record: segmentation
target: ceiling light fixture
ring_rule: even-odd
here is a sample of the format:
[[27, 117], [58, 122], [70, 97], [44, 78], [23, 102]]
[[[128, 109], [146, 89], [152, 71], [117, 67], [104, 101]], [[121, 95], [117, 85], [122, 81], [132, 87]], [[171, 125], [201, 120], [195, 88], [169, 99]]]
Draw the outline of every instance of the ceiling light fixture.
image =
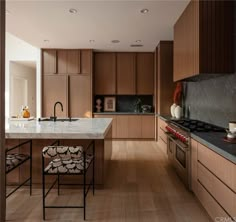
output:
[[130, 47], [143, 47], [143, 45], [141, 44], [131, 44]]
[[137, 40], [134, 42], [139, 43], [141, 42], [141, 40]]
[[149, 10], [147, 9], [142, 9], [140, 12], [143, 14], [145, 14], [149, 12]]
[[121, 41], [117, 40], [113, 40], [110, 42], [115, 43], [119, 43]]
[[89, 40], [90, 43], [94, 43], [96, 41], [94, 40]]
[[76, 14], [77, 12], [77, 10], [73, 8], [69, 9], [69, 12], [73, 14]]
[[46, 39], [42, 41], [46, 42], [44, 43], [48, 43], [50, 41]]

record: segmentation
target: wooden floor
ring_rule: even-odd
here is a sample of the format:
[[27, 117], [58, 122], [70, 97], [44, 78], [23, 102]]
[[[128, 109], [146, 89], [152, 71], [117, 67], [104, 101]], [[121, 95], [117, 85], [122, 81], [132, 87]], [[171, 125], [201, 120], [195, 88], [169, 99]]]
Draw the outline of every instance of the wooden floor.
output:
[[[96, 190], [94, 198], [91, 193], [88, 196], [87, 221], [110, 222], [168, 222], [200, 222], [211, 221], [202, 207], [191, 192], [187, 191], [183, 184], [172, 169], [168, 164], [167, 159], [163, 152], [159, 149], [155, 142], [133, 141], [114, 141], [112, 159], [110, 166], [110, 170], [107, 176], [107, 182], [104, 190]], [[23, 188], [7, 199], [7, 221], [26, 221], [33, 222], [42, 221], [42, 201], [40, 189], [34, 189], [31, 198], [27, 188]], [[62, 221], [66, 222], [77, 221], [83, 221], [82, 209], [46, 209], [47, 221]], [[78, 190], [74, 189], [63, 190], [60, 197], [56, 196], [56, 191], [52, 191], [50, 201], [55, 202], [70, 202], [74, 203], [79, 200]]]

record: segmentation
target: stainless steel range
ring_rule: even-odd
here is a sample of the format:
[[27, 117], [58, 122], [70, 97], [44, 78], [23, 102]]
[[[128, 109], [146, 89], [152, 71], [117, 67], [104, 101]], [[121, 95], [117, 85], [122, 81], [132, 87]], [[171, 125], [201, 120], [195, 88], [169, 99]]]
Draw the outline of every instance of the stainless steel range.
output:
[[171, 164], [175, 169], [177, 173], [180, 177], [188, 189], [190, 189], [191, 173], [191, 152], [190, 139], [191, 141], [190, 132], [224, 132], [223, 128], [197, 120], [184, 119], [182, 120], [172, 120], [168, 121], [166, 126], [167, 132], [166, 132], [168, 140], [167, 141], [167, 150], [168, 158]]

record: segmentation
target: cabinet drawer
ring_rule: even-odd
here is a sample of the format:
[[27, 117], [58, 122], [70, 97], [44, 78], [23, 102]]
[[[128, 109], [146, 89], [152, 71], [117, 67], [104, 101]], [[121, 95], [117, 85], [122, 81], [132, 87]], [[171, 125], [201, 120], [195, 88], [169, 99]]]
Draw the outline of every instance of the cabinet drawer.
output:
[[164, 130], [165, 132], [165, 128], [167, 124], [165, 121], [159, 118], [158, 119], [158, 126]]
[[159, 128], [158, 134], [159, 132], [159, 136], [166, 144], [167, 142], [167, 137], [164, 130], [161, 128]]
[[158, 144], [159, 146], [166, 155], [167, 153], [167, 144], [159, 135], [158, 140]]
[[206, 210], [213, 220], [214, 222], [216, 217], [220, 217], [229, 218], [229, 216], [223, 209], [206, 190], [201, 184], [201, 183], [198, 182], [197, 195], [198, 199], [199, 199], [203, 206]]
[[215, 175], [229, 187], [235, 192], [236, 192], [236, 165], [233, 163], [222, 157], [203, 145], [199, 143], [198, 146], [198, 160]]
[[200, 163], [198, 161], [198, 179], [200, 182], [206, 189], [217, 201], [226, 211], [229, 214], [233, 217], [236, 217], [236, 194], [231, 190], [223, 183], [209, 171]]

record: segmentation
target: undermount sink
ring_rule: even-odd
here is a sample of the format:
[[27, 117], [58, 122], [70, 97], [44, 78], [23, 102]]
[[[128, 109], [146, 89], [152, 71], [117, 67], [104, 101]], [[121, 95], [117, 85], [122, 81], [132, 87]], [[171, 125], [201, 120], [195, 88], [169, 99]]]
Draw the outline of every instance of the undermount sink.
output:
[[[57, 118], [55, 122], [72, 122], [80, 120], [77, 118]], [[54, 121], [54, 118], [52, 117], [48, 118], [39, 118], [38, 121]]]

